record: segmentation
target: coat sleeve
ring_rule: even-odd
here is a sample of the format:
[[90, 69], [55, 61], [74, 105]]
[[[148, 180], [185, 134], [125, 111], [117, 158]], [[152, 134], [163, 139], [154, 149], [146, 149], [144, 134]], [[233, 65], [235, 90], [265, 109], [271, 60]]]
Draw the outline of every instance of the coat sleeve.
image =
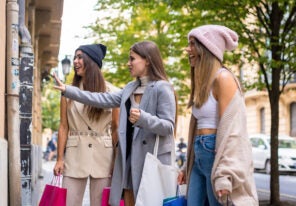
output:
[[136, 126], [150, 130], [159, 135], [164, 136], [170, 135], [174, 133], [175, 120], [176, 112], [176, 108], [175, 95], [172, 87], [168, 82], [162, 81], [161, 82], [157, 87], [157, 98], [155, 104], [157, 105], [156, 109], [156, 113], [157, 114], [153, 115], [148, 112], [141, 110], [141, 114], [139, 120], [135, 123], [135, 127]]
[[84, 91], [82, 90], [77, 87], [67, 85], [66, 88], [65, 93], [64, 91], [63, 96], [74, 100], [84, 104], [100, 108], [110, 108], [119, 107], [121, 102], [122, 90], [121, 90], [114, 92], [107, 92], [103, 93]]

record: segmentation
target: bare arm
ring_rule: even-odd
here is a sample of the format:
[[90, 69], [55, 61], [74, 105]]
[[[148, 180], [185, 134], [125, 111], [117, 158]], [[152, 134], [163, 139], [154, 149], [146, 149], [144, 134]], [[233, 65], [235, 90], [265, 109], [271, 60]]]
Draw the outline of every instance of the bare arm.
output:
[[118, 134], [119, 118], [119, 108], [113, 108], [112, 111], [112, 121], [111, 125], [112, 135], [113, 154], [111, 174], [113, 174], [114, 164], [115, 164], [115, 160], [117, 153]]
[[219, 118], [221, 118], [226, 108], [232, 99], [234, 95], [238, 88], [238, 87], [233, 75], [228, 71], [222, 71], [217, 77], [214, 83], [214, 88], [213, 92], [215, 97], [218, 102], [219, 114]]
[[60, 108], [60, 125], [58, 133], [58, 139], [57, 156], [57, 160], [56, 164], [54, 168], [54, 174], [57, 175], [62, 174], [64, 169], [64, 152], [67, 140], [68, 131], [69, 129], [67, 117], [67, 104], [66, 99], [65, 97], [61, 97]]
[[112, 135], [112, 142], [114, 148], [117, 144], [118, 140], [118, 134], [119, 118], [119, 108], [113, 108], [112, 111], [112, 121], [111, 125]]

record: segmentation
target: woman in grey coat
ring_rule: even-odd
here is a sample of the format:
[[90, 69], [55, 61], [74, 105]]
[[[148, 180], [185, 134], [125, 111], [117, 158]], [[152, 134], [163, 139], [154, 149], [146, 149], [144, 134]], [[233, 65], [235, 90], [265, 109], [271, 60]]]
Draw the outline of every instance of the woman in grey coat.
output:
[[135, 44], [130, 48], [128, 66], [132, 77], [136, 77], [136, 80], [128, 83], [123, 89], [117, 92], [103, 93], [94, 93], [86, 91], [81, 91], [79, 88], [65, 85], [55, 77], [58, 84], [55, 88], [61, 90], [63, 95], [68, 98], [81, 102], [85, 104], [101, 108], [120, 107], [119, 131], [119, 141], [117, 147], [118, 150], [113, 173], [109, 203], [111, 206], [118, 206], [121, 198], [123, 197], [126, 206], [133, 206], [136, 198], [141, 178], [146, 152], [153, 153], [156, 135], [160, 136], [158, 155], [158, 159], [165, 164], [171, 164], [171, 154], [174, 142], [174, 133], [176, 114], [176, 101], [174, 91], [172, 85], [168, 82], [160, 52], [156, 44], [150, 41], [143, 41]]

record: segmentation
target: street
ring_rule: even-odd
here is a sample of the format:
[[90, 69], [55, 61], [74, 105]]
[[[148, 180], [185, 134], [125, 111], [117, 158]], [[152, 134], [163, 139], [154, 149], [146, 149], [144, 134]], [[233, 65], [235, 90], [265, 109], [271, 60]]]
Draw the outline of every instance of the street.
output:
[[[279, 179], [280, 183], [280, 188], [281, 200], [283, 201], [287, 200], [291, 200], [295, 202], [296, 204], [296, 192], [295, 188], [296, 184], [296, 177], [295, 175], [291, 175], [281, 174]], [[261, 197], [261, 199], [269, 199], [270, 183], [270, 175], [262, 173], [256, 172], [254, 174], [257, 190]]]

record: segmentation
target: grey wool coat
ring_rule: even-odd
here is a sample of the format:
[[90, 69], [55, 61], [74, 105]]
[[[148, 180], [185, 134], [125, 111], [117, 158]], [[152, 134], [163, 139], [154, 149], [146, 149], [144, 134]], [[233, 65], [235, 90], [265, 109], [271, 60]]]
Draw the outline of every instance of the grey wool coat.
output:
[[[134, 130], [132, 134], [131, 159], [131, 169], [133, 189], [135, 198], [136, 198], [140, 182], [146, 153], [148, 152], [153, 153], [156, 135], [160, 135], [160, 139], [158, 153], [158, 159], [165, 164], [171, 164], [171, 155], [174, 142], [174, 133], [176, 110], [176, 105], [174, 92], [172, 86], [166, 81], [160, 80], [162, 81], [153, 81], [149, 82], [145, 90], [140, 103], [140, 118], [134, 125]], [[118, 206], [122, 195], [126, 162], [127, 132], [127, 126], [129, 110], [128, 103], [133, 91], [139, 86], [140, 82], [137, 80], [127, 84], [123, 89], [117, 92], [93, 93], [86, 91], [81, 91], [79, 88], [67, 85], [63, 95], [68, 98], [72, 99], [85, 104], [101, 108], [107, 108], [120, 107], [119, 130], [118, 128], [119, 135], [118, 150], [115, 162], [111, 186], [111, 192], [109, 202], [110, 206]]]

